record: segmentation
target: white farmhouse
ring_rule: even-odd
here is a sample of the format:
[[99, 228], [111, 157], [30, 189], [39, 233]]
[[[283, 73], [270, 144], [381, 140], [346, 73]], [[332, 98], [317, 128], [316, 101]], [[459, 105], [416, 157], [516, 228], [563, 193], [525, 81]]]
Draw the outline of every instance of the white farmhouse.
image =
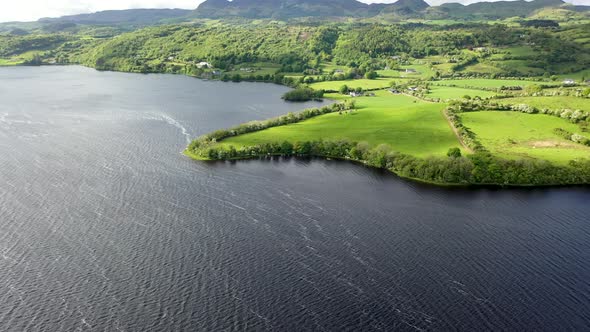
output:
[[198, 64], [197, 62], [197, 67], [200, 68], [212, 68], [211, 64], [207, 62], [199, 62]]

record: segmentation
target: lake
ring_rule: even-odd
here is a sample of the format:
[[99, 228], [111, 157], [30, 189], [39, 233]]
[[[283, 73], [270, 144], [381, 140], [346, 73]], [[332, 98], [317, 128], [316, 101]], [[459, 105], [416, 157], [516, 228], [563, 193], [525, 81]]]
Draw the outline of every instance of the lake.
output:
[[85, 67], [0, 67], [0, 331], [232, 331], [255, 330], [282, 331], [324, 330], [403, 331], [494, 330], [577, 331], [590, 330], [590, 191], [587, 187], [542, 189], [448, 189], [419, 184], [355, 164], [317, 159], [278, 159], [231, 162], [196, 162], [180, 154], [190, 139], [213, 130], [322, 104], [289, 104], [279, 98], [288, 88], [270, 84], [209, 82], [181, 76], [98, 72]]

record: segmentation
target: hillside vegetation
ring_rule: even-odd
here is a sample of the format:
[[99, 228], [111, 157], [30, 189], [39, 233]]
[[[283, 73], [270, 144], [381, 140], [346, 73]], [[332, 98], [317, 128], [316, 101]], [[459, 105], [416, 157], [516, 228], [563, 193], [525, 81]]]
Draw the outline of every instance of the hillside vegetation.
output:
[[[564, 28], [556, 31], [544, 29], [512, 27], [501, 25], [467, 25], [445, 26], [413, 25], [384, 25], [378, 24], [331, 26], [265, 24], [228, 24], [211, 22], [194, 26], [174, 25], [151, 27], [120, 34], [116, 30], [92, 29], [79, 33], [0, 35], [0, 59], [32, 51], [38, 52], [42, 63], [79, 63], [99, 69], [139, 72], [173, 72], [200, 76], [213, 68], [228, 72], [238, 71], [241, 76], [247, 76], [260, 68], [249, 68], [258, 63], [265, 63], [276, 73], [294, 73], [305, 74], [315, 80], [331, 80], [335, 77], [321, 77], [335, 72], [325, 70], [327, 62], [345, 69], [343, 75], [352, 78], [372, 70], [379, 71], [385, 76], [397, 76], [411, 78], [412, 74], [395, 74], [400, 70], [413, 70], [422, 78], [431, 78], [474, 75], [495, 78], [505, 76], [536, 76], [573, 73], [588, 68], [590, 57], [585, 38], [590, 38], [590, 29]], [[206, 61], [211, 67], [204, 68], [198, 64]], [[414, 59], [421, 59], [419, 64]]]

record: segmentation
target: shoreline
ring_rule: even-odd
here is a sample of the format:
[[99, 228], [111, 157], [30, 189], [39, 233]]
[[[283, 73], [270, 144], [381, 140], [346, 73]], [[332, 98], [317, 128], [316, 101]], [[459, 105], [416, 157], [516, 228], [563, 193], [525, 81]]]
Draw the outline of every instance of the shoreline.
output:
[[254, 160], [264, 158], [272, 158], [274, 157], [287, 158], [291, 157], [296, 158], [315, 158], [322, 159], [327, 161], [348, 162], [376, 170], [381, 170], [386, 171], [393, 175], [397, 176], [398, 178], [424, 184], [433, 185], [439, 187], [461, 187], [465, 188], [470, 186], [470, 184], [439, 183], [438, 182], [428, 181], [417, 178], [405, 177], [392, 170], [383, 168], [375, 167], [359, 160], [349, 159], [336, 157], [316, 156], [311, 155], [307, 156], [285, 156], [280, 154], [262, 155], [258, 155], [247, 158], [241, 157], [224, 160], [214, 159], [210, 159], [198, 156], [187, 149], [185, 149], [182, 154], [193, 160], [203, 162], [225, 162], [230, 161], [230, 162]]
[[496, 189], [553, 188], [566, 188], [577, 187], [590, 188], [590, 184], [585, 183], [571, 184], [511, 184], [483, 183], [479, 184], [475, 183], [455, 183], [431, 181], [414, 177], [410, 177], [404, 176], [393, 170], [374, 166], [362, 161], [348, 158], [332, 157], [312, 155], [297, 155], [287, 156], [280, 154], [275, 154], [257, 155], [249, 157], [239, 157], [228, 159], [212, 159], [199, 156], [185, 148], [181, 154], [192, 160], [200, 162], [233, 162], [259, 160], [263, 158], [272, 158], [276, 157], [283, 158], [296, 158], [321, 159], [327, 161], [348, 162], [375, 170], [385, 171], [401, 179], [412, 182], [442, 188], [456, 188], [471, 189], [492, 188]]

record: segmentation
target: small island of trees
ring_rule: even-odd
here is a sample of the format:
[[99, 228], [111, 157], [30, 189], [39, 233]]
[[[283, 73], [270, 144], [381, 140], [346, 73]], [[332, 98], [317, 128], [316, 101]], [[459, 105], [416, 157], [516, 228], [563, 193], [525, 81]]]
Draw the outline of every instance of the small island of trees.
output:
[[315, 90], [308, 87], [300, 86], [295, 89], [284, 94], [282, 98], [287, 101], [294, 101], [299, 102], [306, 101], [315, 100], [322, 101], [324, 94], [324, 90]]

